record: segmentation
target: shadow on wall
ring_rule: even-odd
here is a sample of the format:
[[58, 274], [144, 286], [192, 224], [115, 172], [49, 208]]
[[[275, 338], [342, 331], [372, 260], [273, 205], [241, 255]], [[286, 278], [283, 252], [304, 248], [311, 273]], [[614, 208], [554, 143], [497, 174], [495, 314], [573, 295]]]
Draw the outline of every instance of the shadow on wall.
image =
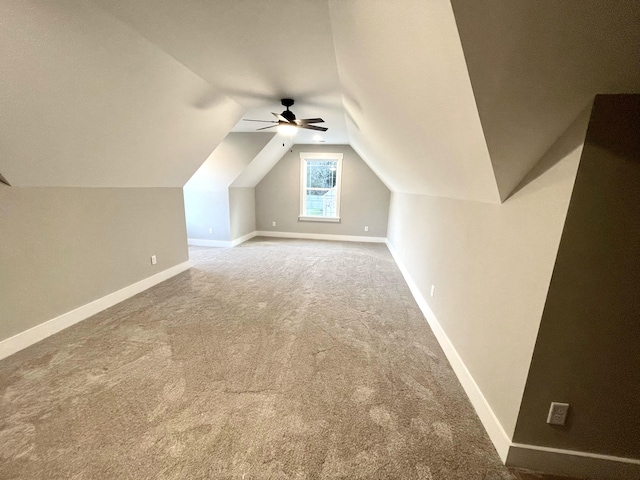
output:
[[571, 152], [584, 144], [586, 132], [592, 108], [593, 102], [591, 100], [578, 115], [564, 132], [547, 151], [505, 200], [506, 201], [517, 193], [525, 188], [553, 167]]

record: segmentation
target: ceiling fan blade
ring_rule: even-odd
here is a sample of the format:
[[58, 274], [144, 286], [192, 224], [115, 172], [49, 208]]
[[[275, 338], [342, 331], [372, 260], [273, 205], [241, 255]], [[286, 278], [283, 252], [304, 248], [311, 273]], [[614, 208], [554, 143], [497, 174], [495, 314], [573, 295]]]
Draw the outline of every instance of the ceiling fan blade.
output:
[[289, 123], [289, 122], [285, 117], [280, 114], [272, 112], [273, 115], [281, 122]]
[[279, 123], [276, 121], [264, 120], [246, 119], [241, 119], [244, 121], [258, 122], [269, 123]]
[[321, 131], [323, 131], [323, 132], [328, 130], [328, 128], [324, 127], [317, 126], [313, 125], [299, 125], [299, 128], [306, 129]]
[[256, 131], [261, 130], [263, 130], [271, 128], [277, 127], [277, 125], [271, 125], [269, 126], [256, 129]]
[[304, 125], [316, 123], [324, 123], [324, 120], [321, 118], [310, 118], [308, 119], [300, 119], [293, 121], [298, 125]]

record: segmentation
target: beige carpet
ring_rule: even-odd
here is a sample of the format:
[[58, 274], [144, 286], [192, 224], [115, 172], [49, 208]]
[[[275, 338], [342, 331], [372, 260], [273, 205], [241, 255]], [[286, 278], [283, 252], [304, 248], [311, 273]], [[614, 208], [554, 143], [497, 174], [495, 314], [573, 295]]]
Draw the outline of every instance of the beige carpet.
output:
[[194, 268], [15, 355], [0, 362], [0, 479], [381, 479], [455, 480], [544, 478], [507, 470], [501, 463], [463, 391], [384, 245], [288, 240], [255, 239], [233, 249], [194, 248], [191, 252]]

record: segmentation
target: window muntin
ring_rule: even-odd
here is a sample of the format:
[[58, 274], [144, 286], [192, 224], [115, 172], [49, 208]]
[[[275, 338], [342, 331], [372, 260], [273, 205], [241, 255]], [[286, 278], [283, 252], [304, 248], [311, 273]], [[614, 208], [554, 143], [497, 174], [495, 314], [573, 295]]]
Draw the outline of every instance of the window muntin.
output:
[[301, 201], [300, 220], [321, 221], [340, 221], [340, 194], [342, 154], [332, 153], [301, 153]]

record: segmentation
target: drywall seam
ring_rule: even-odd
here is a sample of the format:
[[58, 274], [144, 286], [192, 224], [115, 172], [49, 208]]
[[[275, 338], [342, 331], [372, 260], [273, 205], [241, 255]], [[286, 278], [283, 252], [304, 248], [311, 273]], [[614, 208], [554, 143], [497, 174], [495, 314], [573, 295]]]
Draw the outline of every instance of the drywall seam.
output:
[[186, 261], [107, 295], [19, 333], [0, 342], [0, 360], [9, 356], [94, 315], [158, 284], [190, 268], [192, 263]]
[[381, 237], [353, 236], [349, 235], [321, 234], [301, 233], [291, 232], [256, 231], [256, 236], [268, 237], [285, 238], [307, 239], [320, 240], [343, 241], [357, 242], [374, 243], [385, 243], [388, 239]]
[[387, 239], [386, 243], [412, 294], [438, 341], [462, 386], [503, 462], [506, 462], [511, 444], [511, 440], [507, 434], [460, 356], [433, 313], [419, 289], [401, 260], [399, 255], [391, 243]]
[[583, 477], [586, 476], [600, 478], [609, 478], [623, 480], [637, 480], [640, 476], [640, 460], [593, 453], [569, 450], [517, 443], [512, 443], [507, 459], [505, 463], [510, 466], [530, 469], [556, 475]]

